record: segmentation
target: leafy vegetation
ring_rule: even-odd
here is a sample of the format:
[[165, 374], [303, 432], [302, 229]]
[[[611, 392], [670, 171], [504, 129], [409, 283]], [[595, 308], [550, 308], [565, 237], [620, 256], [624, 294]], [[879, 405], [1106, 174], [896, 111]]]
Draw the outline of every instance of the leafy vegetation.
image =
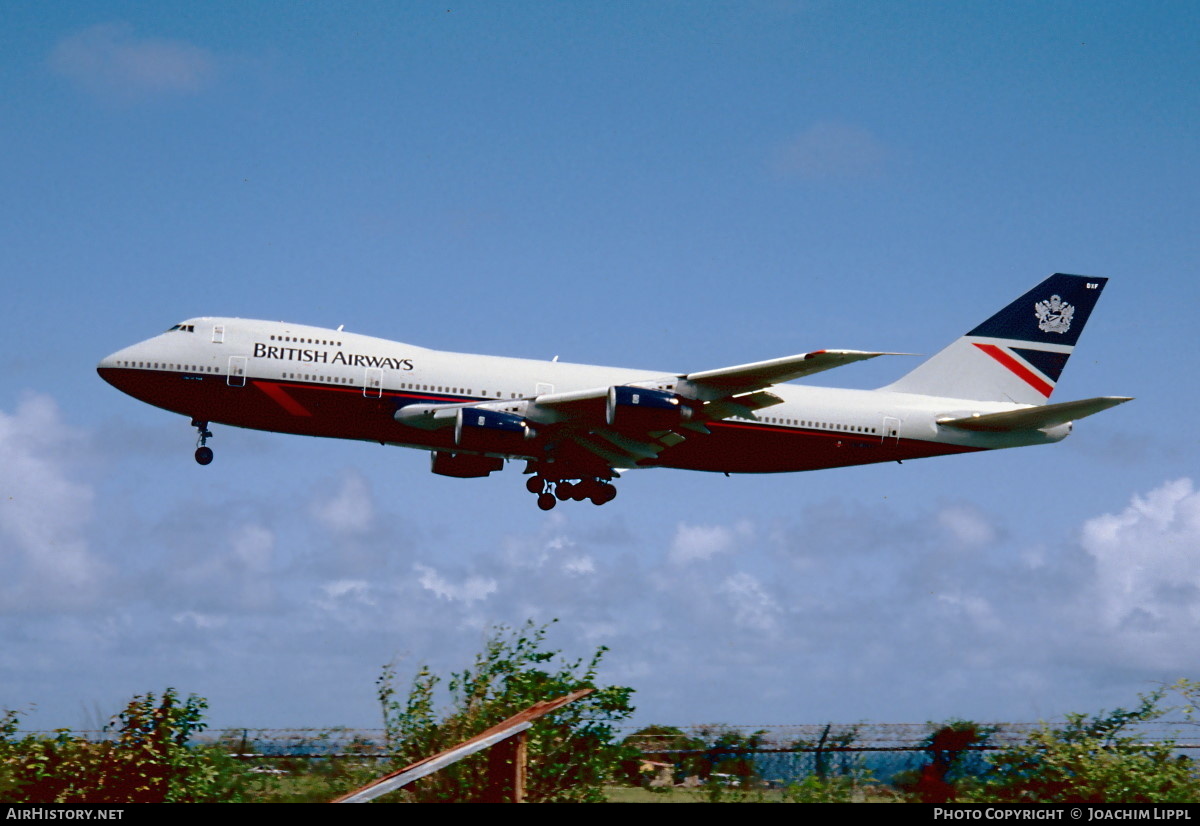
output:
[[863, 778], [870, 774], [864, 768], [861, 755], [848, 751], [860, 736], [860, 727], [856, 725], [848, 726], [835, 730], [832, 724], [826, 724], [820, 737], [815, 740], [798, 739], [791, 745], [794, 750], [813, 754], [813, 774], [817, 780], [827, 780], [831, 778]]
[[914, 799], [926, 803], [941, 804], [955, 799], [964, 785], [969, 785], [974, 779], [987, 773], [989, 765], [981, 750], [989, 745], [997, 729], [966, 720], [953, 719], [941, 724], [929, 723], [930, 734], [921, 742], [921, 747], [930, 761], [919, 769], [902, 772], [893, 778], [892, 785]]
[[782, 798], [784, 802], [801, 803], [846, 803], [860, 801], [876, 785], [866, 776], [841, 775], [823, 779], [816, 775], [808, 775], [798, 783], [788, 785], [783, 791]]
[[242, 767], [220, 747], [188, 745], [192, 735], [204, 729], [203, 714], [207, 702], [193, 694], [183, 701], [170, 687], [158, 698], [152, 693], [135, 696], [105, 729], [116, 732], [114, 739], [94, 743], [63, 728], [54, 738], [17, 737], [20, 713], [8, 710], [0, 720], [0, 801], [7, 803], [62, 803], [229, 802], [241, 800], [250, 779]]
[[[704, 727], [692, 733], [668, 726], [648, 726], [616, 744], [613, 727], [632, 713], [629, 688], [595, 686], [603, 647], [587, 660], [568, 661], [545, 645], [547, 628], [528, 624], [519, 629], [497, 628], [471, 666], [443, 681], [422, 667], [403, 696], [396, 689], [395, 668], [386, 666], [377, 683], [394, 767], [403, 766], [462, 742], [529, 706], [588, 686], [592, 694], [540, 720], [529, 732], [527, 799], [538, 802], [625, 800], [672, 802], [843, 802], [894, 799], [901, 793], [877, 783], [858, 756], [844, 751], [858, 738], [858, 728], [826, 729], [818, 740], [794, 742], [793, 749], [814, 754], [811, 773], [785, 788], [763, 779], [776, 776], [762, 731], [745, 734], [725, 726]], [[375, 747], [367, 740], [351, 740], [340, 759], [288, 757], [270, 761], [271, 771], [256, 771], [233, 756], [249, 749], [244, 733], [208, 745], [195, 742], [204, 728], [205, 700], [168, 689], [160, 695], [137, 695], [105, 726], [105, 739], [98, 742], [64, 729], [50, 736], [19, 733], [20, 712], [0, 710], [0, 803], [293, 802], [329, 800], [383, 773], [385, 766], [370, 756]], [[1136, 707], [1091, 715], [1069, 714], [1064, 726], [1044, 726], [1021, 743], [990, 753], [981, 751], [995, 739], [995, 729], [960, 719], [932, 725], [923, 745], [928, 764], [892, 781], [911, 800], [1012, 804], [1140, 804], [1200, 802], [1200, 784], [1193, 761], [1177, 753], [1172, 742], [1144, 742], [1135, 727], [1174, 712], [1175, 718], [1200, 724], [1200, 682], [1186, 680], [1140, 697]], [[503, 749], [492, 748], [424, 779], [391, 799], [430, 801], [479, 801], [505, 798], [514, 772]], [[694, 788], [647, 788], [650, 775], [641, 773], [642, 755], [673, 766], [667, 783], [693, 779]], [[610, 783], [618, 777], [631, 785], [618, 791]], [[1183, 705], [1167, 705], [1171, 696], [1182, 698]]]
[[[596, 686], [599, 664], [607, 648], [600, 647], [589, 660], [564, 661], [560, 651], [546, 650], [546, 627], [528, 623], [518, 630], [498, 626], [471, 668], [452, 674], [446, 684], [451, 703], [444, 712], [437, 711], [437, 690], [442, 680], [427, 667], [420, 667], [403, 699], [398, 694], [394, 666], [386, 666], [377, 682], [390, 751], [397, 769], [437, 753], [476, 735], [537, 702], [553, 699], [583, 688], [594, 688], [592, 693], [535, 722], [528, 733], [528, 769], [525, 798], [530, 802], [603, 802], [603, 785], [611, 780], [628, 751], [614, 740], [614, 725], [632, 714], [630, 687]], [[497, 749], [488, 749], [423, 778], [401, 792], [406, 799], [425, 802], [477, 802], [504, 798], [512, 772], [496, 765]]]
[[969, 801], [1026, 804], [1070, 803], [1129, 804], [1191, 802], [1200, 800], [1200, 785], [1192, 760], [1174, 753], [1173, 742], [1147, 743], [1129, 729], [1132, 725], [1159, 719], [1170, 709], [1163, 707], [1165, 689], [1140, 696], [1138, 705], [1132, 709], [1119, 709], [1092, 717], [1082, 714], [1068, 714], [1066, 725], [1057, 728], [1045, 726], [1021, 744], [999, 752], [990, 759], [990, 769], [977, 787], [962, 797]]

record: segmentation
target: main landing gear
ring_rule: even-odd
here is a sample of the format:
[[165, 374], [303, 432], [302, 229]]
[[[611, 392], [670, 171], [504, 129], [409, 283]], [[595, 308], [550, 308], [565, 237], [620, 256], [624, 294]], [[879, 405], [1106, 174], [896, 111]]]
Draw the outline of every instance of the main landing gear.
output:
[[208, 429], [208, 422], [195, 419], [190, 423], [198, 430], [197, 448], [194, 455], [197, 463], [203, 466], [211, 463], [214, 456], [213, 450], [206, 446], [207, 439], [214, 435]]
[[533, 475], [526, 482], [527, 490], [537, 495], [538, 508], [548, 512], [560, 501], [572, 500], [581, 501], [588, 499], [597, 506], [605, 504], [615, 498], [617, 490], [608, 480], [599, 478], [585, 478], [577, 481], [563, 480], [550, 480], [538, 475]]

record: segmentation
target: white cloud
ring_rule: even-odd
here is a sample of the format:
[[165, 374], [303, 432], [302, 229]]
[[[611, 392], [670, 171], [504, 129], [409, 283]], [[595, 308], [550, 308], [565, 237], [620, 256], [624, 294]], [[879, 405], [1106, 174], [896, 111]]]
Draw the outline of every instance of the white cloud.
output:
[[369, 596], [370, 584], [364, 580], [336, 580], [322, 585], [321, 589], [328, 598], [335, 599], [351, 598], [372, 606], [374, 602]]
[[938, 594], [936, 598], [941, 605], [948, 620], [953, 621], [967, 620], [976, 628], [994, 632], [1003, 631], [1005, 627], [1003, 623], [996, 615], [988, 600], [979, 595], [962, 592]]
[[313, 508], [314, 517], [325, 527], [335, 533], [350, 535], [364, 534], [372, 527], [375, 517], [375, 509], [373, 497], [366, 481], [361, 474], [351, 471], [345, 474], [336, 493], [331, 496], [318, 498]]
[[209, 85], [216, 75], [216, 60], [209, 51], [183, 41], [136, 36], [128, 24], [109, 23], [96, 25], [63, 38], [54, 48], [48, 61], [51, 68], [90, 93], [106, 98], [129, 100], [167, 95], [196, 93]]
[[232, 544], [234, 556], [245, 571], [255, 573], [263, 573], [269, 571], [275, 547], [275, 538], [273, 533], [260, 525], [249, 525], [242, 528], [233, 538]]
[[568, 522], [566, 517], [560, 513], [551, 513], [546, 519], [542, 527], [535, 536], [525, 536], [513, 534], [506, 535], [502, 541], [504, 562], [513, 568], [539, 569], [552, 560], [558, 558], [574, 550], [576, 541], [567, 534]]
[[752, 538], [754, 533], [753, 526], [748, 522], [742, 521], [731, 527], [716, 525], [691, 525], [680, 523], [677, 527], [668, 555], [669, 560], [676, 564], [686, 564], [697, 561], [709, 559], [717, 555], [731, 552]]
[[224, 616], [206, 614], [193, 611], [184, 611], [172, 616], [172, 621], [182, 626], [186, 626], [201, 630], [224, 628], [227, 624], [228, 618]]
[[448, 601], [459, 601], [469, 604], [475, 601], [481, 601], [497, 591], [498, 585], [495, 579], [475, 576], [469, 576], [459, 584], [453, 583], [428, 566], [418, 563], [414, 567], [421, 574], [419, 582], [423, 588]]
[[756, 578], [745, 572], [739, 572], [725, 579], [720, 586], [720, 591], [728, 601], [733, 609], [733, 618], [736, 625], [752, 630], [767, 633], [775, 631], [778, 626], [779, 606]]
[[784, 176], [810, 180], [850, 179], [871, 178], [880, 174], [884, 168], [888, 153], [886, 148], [872, 133], [858, 126], [836, 121], [824, 121], [813, 125], [777, 151], [774, 161], [775, 170]]
[[76, 480], [80, 474], [76, 455], [85, 443], [83, 435], [63, 422], [55, 402], [47, 396], [28, 394], [22, 399], [13, 415], [0, 411], [0, 536], [4, 536], [5, 552], [0, 558], [0, 609], [62, 608], [86, 604], [98, 588], [106, 570], [88, 546], [87, 532], [90, 525], [94, 493], [90, 485]]
[[977, 507], [966, 505], [953, 505], [941, 509], [937, 515], [937, 521], [952, 539], [965, 550], [976, 550], [994, 542], [997, 537], [995, 529], [982, 512]]
[[1111, 645], [1130, 660], [1162, 668], [1192, 668], [1200, 652], [1200, 636], [1195, 632], [1200, 623], [1200, 495], [1189, 478], [1166, 482], [1146, 495], [1134, 495], [1129, 506], [1119, 513], [1102, 515], [1086, 522], [1082, 532], [1082, 546], [1095, 562], [1095, 580], [1088, 596], [1092, 613]]
[[592, 558], [586, 554], [574, 557], [568, 558], [563, 561], [562, 566], [563, 571], [568, 574], [574, 576], [584, 576], [596, 573], [596, 567]]
[[[830, 716], [922, 715], [953, 707], [958, 714], [999, 714], [1036, 703], [1087, 709], [1093, 688], [1188, 674], [1200, 652], [1194, 629], [1200, 619], [1200, 492], [1185, 478], [1132, 498], [1128, 507], [1088, 520], [1073, 543], [1071, 524], [1039, 524], [1033, 536], [1015, 537], [995, 526], [1008, 523], [971, 502], [903, 511], [853, 499], [819, 501], [789, 513], [726, 522], [636, 522], [617, 546], [595, 529], [604, 522], [555, 513], [527, 521], [527, 532], [456, 545], [453, 534], [396, 542], [395, 521], [357, 470], [335, 479], [310, 501], [293, 489], [259, 497], [197, 503], [191, 483], [160, 487], [180, 504], [166, 509], [122, 504], [129, 492], [110, 484], [93, 489], [80, 474], [88, 436], [67, 426], [52, 399], [29, 395], [14, 412], [0, 411], [0, 605], [20, 616], [1, 616], [5, 664], [35, 659], [45, 674], [69, 685], [64, 663], [90, 658], [100, 675], [114, 656], [154, 676], [198, 662], [224, 680], [219, 658], [262, 663], [262, 680], [274, 682], [291, 667], [279, 653], [291, 646], [327, 662], [383, 661], [398, 644], [430, 660], [467, 653], [490, 624], [559, 617], [565, 648], [575, 655], [609, 644], [605, 679], [633, 682], [646, 713], [666, 719], [681, 708], [714, 719], [760, 707], [773, 715], [817, 709]], [[89, 616], [30, 620], [32, 610], [68, 611], [80, 599]], [[122, 515], [97, 525], [93, 510]], [[308, 504], [308, 519], [295, 519], [296, 501]]]

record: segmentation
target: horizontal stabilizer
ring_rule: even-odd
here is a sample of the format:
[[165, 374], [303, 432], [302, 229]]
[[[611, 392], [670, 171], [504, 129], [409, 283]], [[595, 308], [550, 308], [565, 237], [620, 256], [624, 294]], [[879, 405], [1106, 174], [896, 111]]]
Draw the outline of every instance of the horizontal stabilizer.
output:
[[1094, 414], [1131, 400], [1131, 397], [1097, 397], [1089, 399], [1037, 406], [1017, 410], [955, 418], [938, 419], [938, 425], [974, 431], [1000, 432], [1043, 429], [1060, 425]]

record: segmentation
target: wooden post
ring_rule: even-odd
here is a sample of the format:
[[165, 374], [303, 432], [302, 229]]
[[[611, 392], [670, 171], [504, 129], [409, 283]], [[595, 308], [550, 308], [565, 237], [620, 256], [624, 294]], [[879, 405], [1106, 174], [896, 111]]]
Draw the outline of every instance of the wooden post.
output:
[[[452, 748], [418, 761], [331, 801], [335, 803], [355, 803], [366, 802], [403, 786], [468, 756], [488, 748], [493, 748], [489, 761], [489, 773], [493, 778], [491, 786], [499, 801], [510, 800], [522, 803], [526, 797], [526, 776], [528, 760], [527, 730], [535, 720], [593, 692], [594, 688], [584, 688], [550, 701], [543, 701], [535, 704], [480, 734]], [[503, 768], [511, 764], [515, 771], [511, 795], [496, 791], [510, 787], [510, 775]]]
[[512, 803], [524, 803], [526, 799], [526, 785], [528, 762], [528, 729], [509, 739], [515, 744], [513, 765], [514, 773]]
[[526, 800], [526, 782], [528, 759], [528, 731], [522, 731], [491, 747], [488, 759], [489, 787], [486, 794], [486, 802], [495, 803], [520, 803]]

